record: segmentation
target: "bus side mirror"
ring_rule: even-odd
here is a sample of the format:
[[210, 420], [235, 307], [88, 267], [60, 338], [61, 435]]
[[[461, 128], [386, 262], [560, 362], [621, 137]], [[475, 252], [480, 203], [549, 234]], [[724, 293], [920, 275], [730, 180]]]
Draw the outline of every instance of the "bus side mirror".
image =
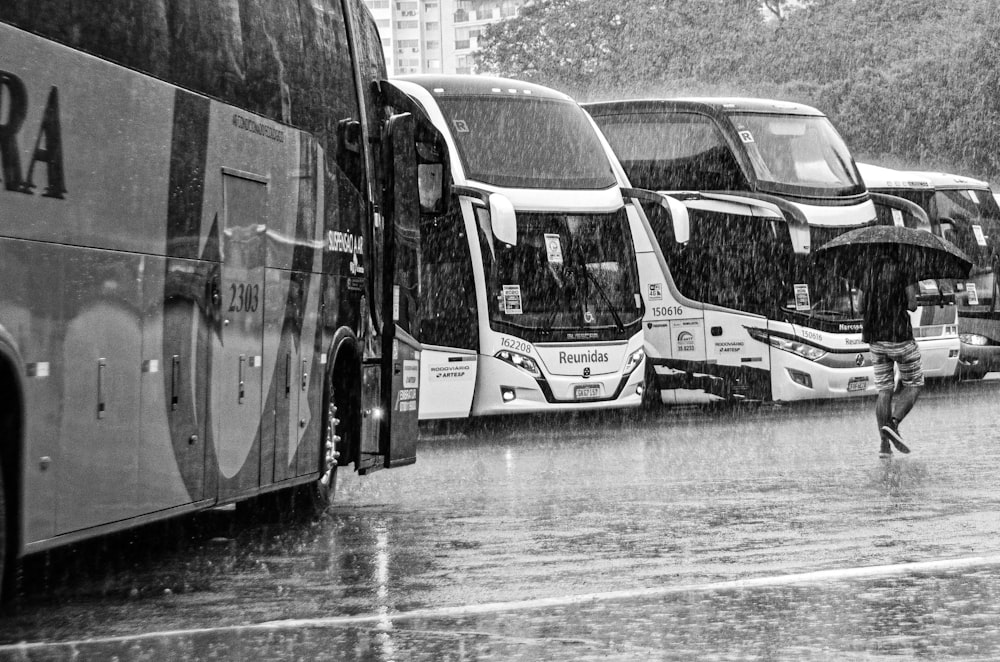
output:
[[690, 238], [690, 222], [687, 208], [682, 201], [669, 195], [644, 189], [628, 188], [622, 187], [621, 192], [623, 198], [632, 198], [640, 201], [659, 205], [668, 212], [673, 229], [675, 241], [681, 244], [687, 243]]
[[687, 207], [679, 200], [670, 196], [665, 195], [661, 195], [662, 200], [660, 204], [669, 212], [672, 222], [675, 241], [682, 244], [687, 243], [690, 238], [690, 222]]
[[420, 208], [423, 215], [443, 215], [447, 213], [449, 200], [449, 174], [447, 166], [447, 152], [438, 141], [416, 141], [417, 161], [417, 178]]
[[497, 193], [491, 193], [489, 197], [490, 223], [494, 237], [507, 244], [514, 246], [517, 242], [517, 228], [515, 211], [512, 202], [506, 197]]

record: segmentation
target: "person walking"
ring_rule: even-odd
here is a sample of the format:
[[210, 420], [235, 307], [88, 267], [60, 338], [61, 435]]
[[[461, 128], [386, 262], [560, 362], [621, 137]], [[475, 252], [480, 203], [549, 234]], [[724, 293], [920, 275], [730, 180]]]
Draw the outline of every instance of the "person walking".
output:
[[[870, 345], [878, 394], [875, 413], [881, 440], [879, 457], [886, 458], [892, 456], [892, 445], [901, 453], [910, 453], [899, 431], [899, 424], [912, 409], [924, 384], [921, 355], [914, 338], [908, 312], [917, 309], [917, 285], [900, 259], [897, 246], [885, 253], [885, 257], [871, 265], [862, 284], [863, 294], [861, 305], [863, 324], [862, 339]], [[901, 384], [897, 388], [894, 371], [898, 365]]]

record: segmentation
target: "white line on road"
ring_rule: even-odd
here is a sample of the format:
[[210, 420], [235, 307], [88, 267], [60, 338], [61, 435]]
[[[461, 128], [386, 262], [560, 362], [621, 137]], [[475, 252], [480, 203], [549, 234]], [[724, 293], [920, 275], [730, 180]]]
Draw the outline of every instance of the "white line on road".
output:
[[588, 603], [659, 597], [688, 593], [732, 591], [806, 584], [825, 583], [923, 573], [959, 571], [1000, 565], [1000, 554], [992, 555], [852, 568], [836, 569], [697, 584], [643, 588], [514, 601], [422, 609], [409, 611], [302, 619], [289, 619], [256, 624], [168, 631], [60, 642], [20, 643], [0, 646], [0, 652], [29, 651], [44, 648], [132, 642], [206, 634], [234, 632], [244, 633], [371, 624], [388, 625], [393, 622], [417, 619], [444, 618], [569, 606]]

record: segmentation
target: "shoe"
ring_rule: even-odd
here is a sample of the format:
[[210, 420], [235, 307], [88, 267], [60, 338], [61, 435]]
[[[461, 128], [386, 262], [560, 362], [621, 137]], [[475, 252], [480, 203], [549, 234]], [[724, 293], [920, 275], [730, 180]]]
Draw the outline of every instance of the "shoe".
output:
[[901, 453], [907, 454], [910, 453], [910, 449], [904, 444], [901, 436], [898, 431], [898, 423], [894, 417], [889, 424], [882, 426], [881, 430], [886, 438], [891, 441], [892, 445]]
[[884, 433], [881, 438], [881, 444], [879, 453], [879, 457], [884, 459], [892, 457], [892, 451], [889, 439]]

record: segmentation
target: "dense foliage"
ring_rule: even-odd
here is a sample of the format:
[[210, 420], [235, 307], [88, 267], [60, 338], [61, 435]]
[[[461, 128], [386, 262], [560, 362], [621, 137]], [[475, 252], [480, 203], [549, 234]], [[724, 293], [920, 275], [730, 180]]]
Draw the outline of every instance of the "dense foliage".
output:
[[584, 100], [645, 96], [738, 95], [784, 98], [813, 105], [829, 114], [857, 156], [899, 167], [944, 169], [1000, 182], [1000, 7], [992, 0], [827, 0], [656, 0], [536, 0], [517, 17], [487, 28], [480, 39], [479, 70], [551, 85]]

